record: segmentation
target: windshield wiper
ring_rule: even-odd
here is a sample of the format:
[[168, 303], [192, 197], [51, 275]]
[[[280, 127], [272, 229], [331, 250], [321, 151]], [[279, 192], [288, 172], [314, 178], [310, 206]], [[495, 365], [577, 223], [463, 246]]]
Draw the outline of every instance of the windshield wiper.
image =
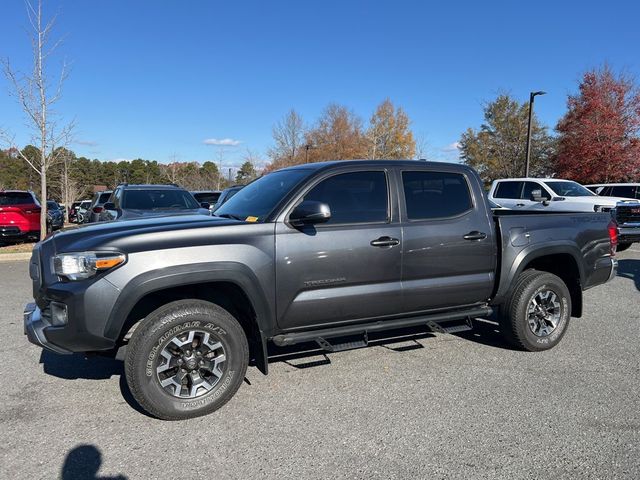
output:
[[232, 214], [224, 213], [226, 214], [213, 214], [216, 216], [223, 218], [236, 219], [234, 220], [244, 221], [245, 219], [236, 215]]

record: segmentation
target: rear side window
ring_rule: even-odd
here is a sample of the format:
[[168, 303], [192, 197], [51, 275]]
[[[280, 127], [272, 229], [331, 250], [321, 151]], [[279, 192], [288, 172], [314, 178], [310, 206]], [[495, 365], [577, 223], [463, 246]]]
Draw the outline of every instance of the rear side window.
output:
[[454, 173], [442, 172], [412, 171], [404, 171], [402, 176], [407, 215], [410, 220], [433, 219], [450, 217], [462, 214], [472, 209], [473, 205], [467, 181], [463, 175]]
[[35, 202], [32, 196], [29, 192], [0, 192], [0, 205], [13, 205], [34, 204]]
[[632, 185], [628, 185], [624, 186], [613, 186], [611, 191], [612, 191], [611, 195], [617, 197], [632, 198], [636, 198], [636, 187]]
[[523, 182], [509, 181], [498, 182], [498, 184], [494, 194], [494, 198], [515, 199], [520, 199], [520, 195], [522, 190]]
[[318, 184], [305, 196], [304, 200], [310, 200], [322, 202], [329, 205], [331, 212], [331, 218], [327, 224], [346, 224], [388, 222], [388, 197], [386, 175], [383, 171], [363, 171], [336, 175], [322, 181]]

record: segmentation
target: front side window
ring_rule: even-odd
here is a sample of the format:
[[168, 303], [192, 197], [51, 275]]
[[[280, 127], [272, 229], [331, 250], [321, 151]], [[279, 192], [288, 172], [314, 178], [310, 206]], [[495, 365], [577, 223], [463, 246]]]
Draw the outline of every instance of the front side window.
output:
[[408, 220], [436, 219], [456, 216], [464, 213], [472, 209], [473, 205], [467, 181], [463, 175], [455, 173], [420, 171], [403, 171], [402, 178]]
[[565, 197], [581, 197], [586, 196], [588, 197], [595, 196], [595, 194], [583, 186], [576, 182], [570, 181], [545, 181], [544, 183], [555, 192], [558, 196]]
[[522, 190], [523, 182], [517, 181], [504, 181], [498, 183], [497, 187], [494, 194], [494, 198], [513, 199], [520, 199], [520, 195]]
[[331, 212], [331, 217], [327, 224], [350, 224], [387, 222], [389, 216], [387, 183], [385, 171], [362, 171], [335, 175], [320, 182], [305, 195], [304, 200], [316, 201], [328, 204]]
[[552, 199], [549, 193], [544, 187], [539, 184], [535, 182], [525, 182], [523, 193], [521, 198], [527, 200], [531, 200], [531, 195], [534, 190], [540, 190], [542, 198], [548, 200]]

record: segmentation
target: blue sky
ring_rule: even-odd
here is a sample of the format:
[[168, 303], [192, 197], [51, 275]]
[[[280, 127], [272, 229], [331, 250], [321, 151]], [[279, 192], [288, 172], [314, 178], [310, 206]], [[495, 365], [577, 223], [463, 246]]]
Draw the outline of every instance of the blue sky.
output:
[[[567, 94], [575, 91], [582, 72], [606, 61], [614, 68], [640, 77], [639, 55], [640, 37], [638, 2], [526, 2], [321, 1], [124, 1], [47, 0], [44, 12], [59, 14], [55, 35], [65, 37], [58, 56], [74, 62], [57, 113], [65, 119], [76, 118], [76, 143], [70, 147], [80, 155], [105, 160], [139, 157], [167, 162], [174, 157], [182, 161], [218, 159], [217, 147], [204, 144], [205, 139], [233, 139], [242, 143], [224, 150], [225, 166], [237, 165], [247, 148], [264, 157], [271, 142], [271, 126], [293, 107], [311, 124], [330, 101], [347, 105], [367, 121], [376, 105], [388, 96], [410, 114], [415, 135], [426, 140], [431, 159], [455, 159], [451, 146], [468, 126], [478, 127], [482, 121], [482, 103], [506, 91], [524, 101], [531, 90], [545, 89], [549, 94], [536, 100], [536, 113], [551, 127], [564, 112]], [[14, 65], [28, 69], [29, 53], [25, 7], [21, 0], [6, 0], [0, 8], [0, 57], [9, 57]], [[0, 81], [0, 126], [12, 130], [21, 144], [28, 141], [21, 112], [3, 77]]]

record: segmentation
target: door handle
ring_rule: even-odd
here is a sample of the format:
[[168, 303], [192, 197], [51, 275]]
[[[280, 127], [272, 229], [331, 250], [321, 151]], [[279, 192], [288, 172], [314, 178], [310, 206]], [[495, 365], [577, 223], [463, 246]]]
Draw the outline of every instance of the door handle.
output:
[[485, 239], [487, 238], [487, 234], [483, 232], [476, 231], [472, 231], [462, 237], [466, 240], [480, 240]]
[[383, 236], [371, 241], [370, 244], [371, 246], [380, 247], [395, 246], [399, 244], [400, 243], [399, 239], [390, 237], [388, 236]]
[[526, 205], [522, 203], [517, 203], [516, 206], [519, 207], [523, 207]]

